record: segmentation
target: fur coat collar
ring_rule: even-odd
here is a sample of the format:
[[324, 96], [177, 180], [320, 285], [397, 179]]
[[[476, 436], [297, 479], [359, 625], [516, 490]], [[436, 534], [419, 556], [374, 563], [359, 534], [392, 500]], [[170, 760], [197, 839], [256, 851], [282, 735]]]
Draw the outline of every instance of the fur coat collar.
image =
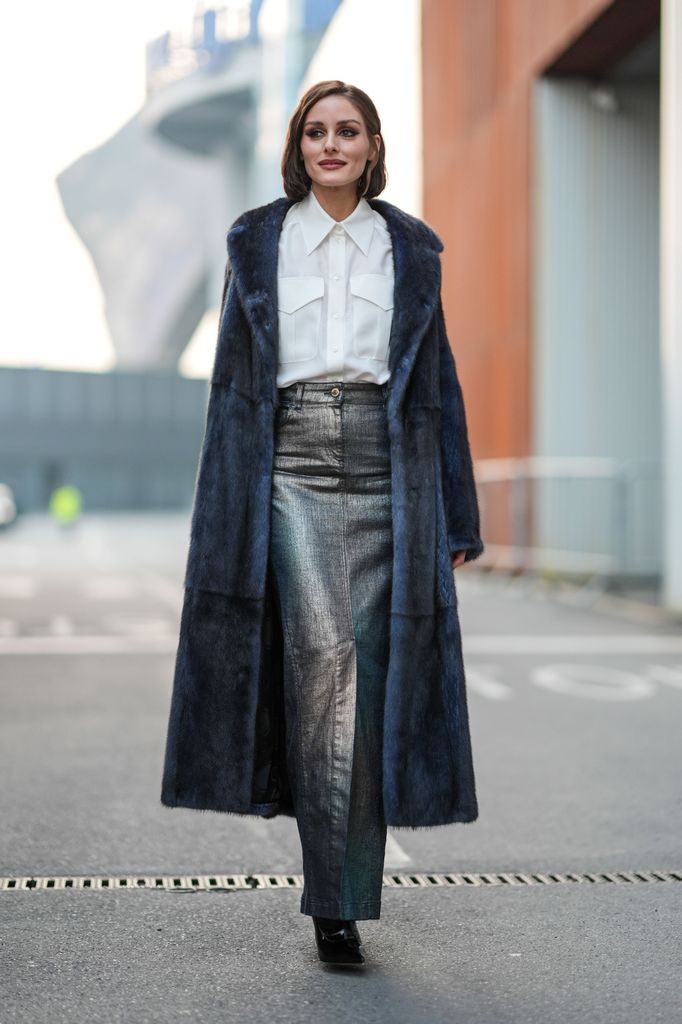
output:
[[[443, 243], [433, 229], [424, 222], [386, 201], [375, 198], [368, 200], [371, 207], [384, 217], [392, 239], [395, 301], [389, 347], [389, 373], [387, 407], [393, 412], [400, 403], [419, 347], [439, 300], [441, 277], [439, 253], [443, 248]], [[275, 402], [278, 347], [278, 322], [276, 301], [278, 242], [283, 220], [294, 201], [283, 196], [273, 202], [246, 212], [235, 221], [227, 235], [228, 255], [242, 303], [263, 362], [263, 372], [271, 382]]]

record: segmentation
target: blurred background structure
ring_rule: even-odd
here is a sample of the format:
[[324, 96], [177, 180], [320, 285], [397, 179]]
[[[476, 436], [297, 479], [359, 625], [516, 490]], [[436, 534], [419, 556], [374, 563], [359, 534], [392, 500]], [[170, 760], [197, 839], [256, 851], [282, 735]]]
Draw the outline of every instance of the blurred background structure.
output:
[[311, 57], [339, 4], [339, 0], [234, 0], [229, 5], [209, 6], [198, 2], [193, 20], [149, 42], [146, 55], [147, 101], [140, 111], [112, 138], [65, 169], [58, 182], [68, 216], [93, 257], [105, 297], [108, 322], [117, 356], [117, 369], [175, 367], [204, 316], [222, 290], [226, 227], [245, 209], [268, 201], [281, 192], [280, 155], [288, 117], [296, 102], [296, 92]]
[[567, 578], [596, 588], [630, 588], [682, 611], [682, 216], [675, 184], [682, 170], [682, 129], [674, 112], [682, 108], [682, 12], [673, 0], [583, 0], [538, 4], [530, 0], [470, 3], [458, 0], [235, 0], [219, 4], [195, 3], [192, 14], [146, 43], [146, 100], [120, 129], [61, 170], [56, 183], [65, 213], [94, 265], [115, 358], [105, 374], [20, 365], [0, 367], [0, 482], [11, 488], [20, 515], [46, 511], [54, 487], [77, 486], [86, 516], [92, 510], [189, 512], [201, 440], [229, 225], [240, 212], [282, 195], [280, 160], [289, 116], [303, 90], [321, 78], [340, 78], [365, 88], [378, 105], [386, 144], [389, 184], [382, 197], [427, 220], [442, 236], [446, 319], [466, 399], [487, 551], [475, 568]]
[[582, 0], [540, 4], [503, 0], [495, 4], [425, 0], [423, 7], [423, 63], [424, 216], [444, 238], [444, 304], [467, 400], [489, 563], [500, 569], [565, 574], [600, 585], [659, 589], [667, 606], [682, 608], [682, 332], [679, 174], [682, 156], [679, 112], [682, 98], [680, 5], [674, 2]]

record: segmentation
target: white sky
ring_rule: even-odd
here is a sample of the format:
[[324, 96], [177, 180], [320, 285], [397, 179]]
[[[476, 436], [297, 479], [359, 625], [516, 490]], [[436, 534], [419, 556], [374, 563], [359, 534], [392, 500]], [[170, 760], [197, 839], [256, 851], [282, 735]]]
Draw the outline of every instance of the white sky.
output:
[[0, 365], [32, 365], [53, 368], [107, 370], [113, 362], [112, 348], [102, 310], [102, 296], [90, 258], [63, 213], [54, 180], [59, 172], [84, 152], [106, 140], [140, 108], [145, 98], [145, 43], [169, 28], [190, 26], [196, 0], [35, 0], [29, 3], [17, 1], [3, 8], [3, 52], [0, 64], [0, 94], [3, 98], [0, 202], [2, 297], [0, 305]]

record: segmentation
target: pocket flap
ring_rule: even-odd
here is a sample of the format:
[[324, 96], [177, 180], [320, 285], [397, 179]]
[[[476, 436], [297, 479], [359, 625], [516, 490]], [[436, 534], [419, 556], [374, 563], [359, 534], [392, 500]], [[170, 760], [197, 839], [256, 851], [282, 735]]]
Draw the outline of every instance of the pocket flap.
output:
[[278, 309], [288, 313], [292, 313], [299, 308], [308, 303], [323, 296], [324, 292], [324, 278], [316, 276], [295, 276], [291, 277], [278, 277]]
[[351, 293], [375, 303], [385, 310], [394, 307], [394, 284], [390, 278], [380, 274], [360, 274], [350, 276], [350, 287]]

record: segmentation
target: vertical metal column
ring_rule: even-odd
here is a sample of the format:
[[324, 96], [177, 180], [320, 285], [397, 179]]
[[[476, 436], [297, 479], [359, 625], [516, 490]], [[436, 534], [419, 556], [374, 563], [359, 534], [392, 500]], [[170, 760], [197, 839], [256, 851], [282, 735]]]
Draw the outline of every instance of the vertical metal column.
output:
[[660, 295], [663, 455], [663, 525], [662, 592], [665, 606], [682, 611], [682, 451], [682, 197], [679, 190], [682, 177], [682, 40], [682, 7], [678, 0], [663, 0], [661, 12], [661, 124]]

